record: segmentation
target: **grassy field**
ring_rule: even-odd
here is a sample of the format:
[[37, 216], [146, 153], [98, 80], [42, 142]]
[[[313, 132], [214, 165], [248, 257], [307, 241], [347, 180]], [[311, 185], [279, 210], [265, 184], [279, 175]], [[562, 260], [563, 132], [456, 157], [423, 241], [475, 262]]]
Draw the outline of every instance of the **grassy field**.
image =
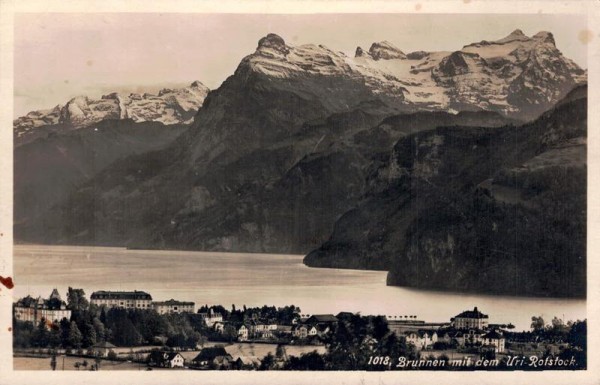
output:
[[[50, 362], [52, 358], [48, 357], [44, 358], [30, 357], [13, 357], [13, 370], [51, 370]], [[145, 370], [145, 366], [130, 362], [117, 362], [102, 360], [99, 367], [99, 371], [106, 370]], [[58, 356], [56, 371], [63, 370], [63, 357], [64, 357], [64, 370], [68, 370], [70, 371], [77, 370], [74, 363], [79, 362], [88, 361], [88, 365], [87, 369], [81, 368], [78, 370], [89, 370], [90, 366], [95, 362], [91, 359], [87, 359], [79, 357], [63, 356]]]
[[[225, 350], [235, 359], [242, 357], [254, 362], [258, 362], [269, 353], [275, 355], [277, 346], [277, 344], [247, 343], [233, 343], [235, 344], [226, 345]], [[327, 349], [323, 346], [304, 346], [286, 345], [285, 348], [288, 356], [297, 356], [314, 351], [316, 351], [323, 355]], [[184, 358], [189, 361], [196, 357], [199, 351], [186, 351], [181, 353]], [[211, 343], [204, 346], [206, 347], [216, 345]]]
[[[225, 347], [227, 352], [235, 358], [242, 356], [261, 359], [269, 353], [275, 355], [277, 346], [276, 344], [265, 344], [243, 343], [237, 343]], [[284, 345], [285, 349], [288, 356], [299, 356], [316, 350], [318, 353], [323, 354], [327, 351], [324, 346], [310, 346], [288, 345]]]
[[[257, 363], [269, 353], [275, 355], [277, 344], [237, 343], [229, 345], [225, 346], [226, 351], [235, 359], [242, 357], [246, 362], [251, 361]], [[50, 363], [50, 357], [39, 358], [37, 357], [13, 357], [13, 366], [14, 370], [51, 370]], [[146, 370], [145, 365], [131, 362], [101, 360], [100, 370]], [[94, 363], [93, 359], [87, 358], [67, 356], [62, 355], [57, 357], [57, 365], [56, 370], [63, 370], [63, 357], [64, 359], [64, 370], [77, 370], [74, 363], [79, 362], [88, 361], [88, 369], [82, 368], [78, 370], [89, 370], [90, 366]], [[307, 346], [285, 345], [287, 356], [299, 356], [316, 350], [319, 354], [324, 354], [327, 349], [323, 346]], [[122, 348], [116, 348], [115, 350], [119, 356], [125, 355], [133, 352], [153, 349], [155, 346], [144, 346], [146, 347]], [[180, 352], [188, 363], [197, 356], [200, 350], [186, 351]], [[218, 345], [218, 343], [206, 343], [205, 347]], [[148, 355], [143, 354], [144, 358]]]
[[455, 350], [421, 350], [421, 358], [425, 358], [429, 356], [434, 356], [432, 357], [438, 358], [443, 355], [447, 356], [450, 360], [461, 360], [468, 357], [472, 360], [477, 360], [480, 356], [477, 354], [471, 353], [467, 353], [459, 352]]

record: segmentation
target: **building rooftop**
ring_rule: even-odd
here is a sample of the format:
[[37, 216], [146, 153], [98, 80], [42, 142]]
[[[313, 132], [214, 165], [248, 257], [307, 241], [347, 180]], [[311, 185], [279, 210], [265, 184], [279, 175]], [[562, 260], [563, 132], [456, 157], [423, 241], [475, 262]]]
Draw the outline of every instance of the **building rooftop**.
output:
[[150, 362], [154, 362], [157, 363], [166, 361], [170, 361], [179, 355], [181, 355], [177, 352], [155, 351], [151, 351], [149, 356], [148, 358]]
[[505, 338], [501, 335], [501, 334], [494, 330], [491, 331], [482, 336], [482, 338], [497, 339]]
[[179, 301], [172, 299], [165, 301], [157, 301], [153, 302], [154, 305], [161, 306], [193, 306], [196, 304], [193, 302]]
[[57, 289], [55, 288], [54, 288], [49, 298], [50, 299], [56, 299], [60, 301], [62, 300], [60, 295]]
[[34, 298], [29, 295], [25, 297], [18, 300], [15, 304], [16, 307], [20, 307], [53, 310], [66, 310], [67, 308], [66, 303], [59, 298], [55, 298], [57, 297], [52, 295], [47, 299], [43, 299], [42, 297]]
[[116, 346], [109, 342], [105, 341], [104, 342], [98, 343], [92, 346], [92, 348], [109, 349], [116, 348]]
[[455, 317], [456, 318], [461, 318], [480, 319], [489, 319], [488, 315], [484, 314], [479, 311], [477, 307], [473, 307], [475, 308], [471, 312], [470, 310], [464, 311]]
[[203, 348], [200, 352], [192, 361], [210, 361], [214, 360], [217, 356], [227, 356], [228, 354], [224, 347], [220, 346], [211, 347]]
[[311, 322], [315, 321], [320, 323], [321, 322], [338, 322], [338, 320], [334, 315], [330, 314], [320, 314], [318, 315], [312, 315], [312, 316], [308, 318], [307, 322]]
[[114, 299], [137, 300], [152, 300], [151, 295], [143, 291], [133, 290], [135, 291], [96, 291], [91, 294], [90, 299]]

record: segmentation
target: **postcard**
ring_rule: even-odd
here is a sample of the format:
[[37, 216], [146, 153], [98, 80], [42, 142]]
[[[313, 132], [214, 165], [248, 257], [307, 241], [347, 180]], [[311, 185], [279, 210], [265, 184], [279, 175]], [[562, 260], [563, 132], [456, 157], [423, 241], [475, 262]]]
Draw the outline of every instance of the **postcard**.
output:
[[3, 162], [0, 280], [2, 378], [15, 385], [42, 378], [52, 382], [106, 383], [413, 383], [444, 380], [460, 383], [596, 383], [598, 335], [587, 324], [598, 324], [596, 142], [599, 52], [598, 3], [578, 1], [564, 3], [447, 1], [383, 2], [65, 2], [1, 2], [1, 54]]

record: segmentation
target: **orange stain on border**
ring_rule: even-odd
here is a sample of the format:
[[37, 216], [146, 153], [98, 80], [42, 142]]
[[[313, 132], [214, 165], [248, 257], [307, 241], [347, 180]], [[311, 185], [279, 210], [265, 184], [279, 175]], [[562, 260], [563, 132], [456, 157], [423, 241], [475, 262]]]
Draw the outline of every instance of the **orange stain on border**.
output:
[[581, 43], [586, 44], [590, 43], [594, 37], [594, 36], [593, 32], [589, 29], [584, 29], [580, 31], [578, 35], [578, 38]]
[[418, 11], [420, 11], [422, 9], [422, 5], [420, 4], [416, 4], [415, 6], [415, 10]]
[[0, 276], [0, 283], [4, 285], [6, 288], [11, 289], [14, 287], [14, 283], [12, 279], [12, 277], [8, 277], [4, 278], [5, 277]]

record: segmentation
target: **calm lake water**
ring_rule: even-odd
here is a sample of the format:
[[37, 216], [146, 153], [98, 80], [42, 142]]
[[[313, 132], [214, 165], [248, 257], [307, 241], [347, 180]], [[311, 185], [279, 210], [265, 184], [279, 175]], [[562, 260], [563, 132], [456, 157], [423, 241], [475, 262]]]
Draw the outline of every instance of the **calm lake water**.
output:
[[302, 255], [253, 254], [208, 252], [128, 250], [120, 248], [30, 245], [14, 246], [14, 262], [15, 298], [28, 295], [48, 297], [55, 286], [66, 301], [67, 287], [83, 288], [88, 296], [96, 290], [143, 290], [151, 294], [154, 300], [176, 299], [196, 302], [197, 307], [206, 304], [220, 304], [229, 309], [233, 303], [237, 307], [271, 305], [280, 306], [294, 304], [307, 314], [331, 313], [336, 314], [341, 311], [359, 312], [365, 314], [394, 316], [417, 315], [419, 319], [432, 322], [448, 322], [451, 317], [475, 306], [490, 316], [490, 323], [512, 323], [520, 330], [528, 330], [533, 315], [541, 315], [548, 323], [555, 315], [566, 320], [586, 319], [586, 300], [526, 298], [447, 293], [386, 286], [386, 272], [309, 268], [302, 264]]

